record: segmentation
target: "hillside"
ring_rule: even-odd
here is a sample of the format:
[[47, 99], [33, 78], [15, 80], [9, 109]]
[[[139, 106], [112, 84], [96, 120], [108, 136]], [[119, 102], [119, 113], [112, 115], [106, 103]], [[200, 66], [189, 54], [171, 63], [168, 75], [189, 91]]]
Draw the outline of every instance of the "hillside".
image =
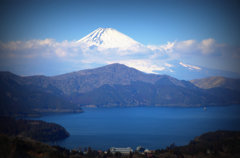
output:
[[200, 106], [223, 105], [240, 104], [240, 92], [235, 89], [240, 86], [238, 82], [229, 82], [235, 84], [225, 84], [230, 86], [214, 86], [209, 89], [203, 89], [196, 86], [192, 82], [181, 80], [165, 75], [148, 74], [126, 66], [121, 64], [111, 64], [109, 65], [93, 69], [89, 69], [51, 77], [43, 76], [29, 76], [23, 77], [15, 75], [9, 72], [0, 72], [0, 94], [1, 99], [0, 108], [0, 115], [38, 115], [47, 112], [81, 112], [80, 106], [94, 105], [100, 107], [127, 106]]
[[212, 77], [200, 79], [191, 80], [190, 82], [194, 84], [196, 86], [200, 88], [207, 89], [220, 87], [222, 88], [226, 88], [228, 89], [240, 91], [240, 79], [236, 79], [223, 77], [215, 76], [216, 77]]
[[215, 132], [211, 132], [205, 133], [200, 136], [197, 137], [193, 140], [187, 145], [185, 146], [181, 146], [177, 147], [173, 144], [164, 150], [157, 150], [159, 157], [181, 157], [202, 158], [225, 158], [229, 157], [234, 158], [238, 158], [240, 154], [240, 132], [238, 131], [217, 131]]
[[43, 112], [71, 112], [76, 111], [80, 112], [82, 110], [75, 106], [63, 95], [61, 91], [54, 87], [48, 86], [44, 87], [44, 84], [38, 81], [42, 78], [35, 75], [36, 81], [40, 86], [36, 84], [27, 84], [28, 80], [24, 77], [17, 76], [9, 72], [1, 72], [0, 75], [0, 115], [13, 116], [39, 116]]
[[21, 120], [23, 119], [18, 120], [8, 117], [0, 117], [0, 134], [4, 134], [10, 136], [17, 136], [30, 138], [35, 140], [44, 141], [54, 141], [63, 139], [68, 137], [69, 135], [69, 133], [61, 126], [57, 124], [53, 123], [48, 123], [43, 121], [33, 120]]
[[4, 135], [0, 134], [0, 152], [1, 158], [68, 158], [69, 156], [69, 151], [59, 147], [54, 147], [31, 139], [20, 137], [11, 137]]
[[[130, 82], [140, 81], [145, 83], [149, 83], [153, 84], [157, 81], [162, 78], [168, 78], [169, 80], [170, 81], [176, 85], [180, 86], [185, 87], [185, 82], [183, 82], [169, 76], [163, 75], [147, 74], [138, 70], [126, 66], [122, 64], [119, 64], [115, 63], [117, 64], [112, 64], [105, 66], [93, 69], [82, 70], [80, 71], [65, 74], [57, 76], [50, 77], [49, 79], [45, 78], [43, 82], [43, 83], [47, 81], [49, 86], [50, 85], [51, 85], [59, 89], [65, 94], [69, 95], [73, 93], [84, 93], [100, 87], [104, 85], [129, 85], [132, 83]], [[27, 79], [31, 79], [32, 80], [30, 84], [35, 84], [42, 85], [42, 83], [40, 84], [38, 80], [38, 78], [30, 77], [25, 78]]]
[[[95, 105], [99, 107], [105, 107], [128, 106], [174, 106], [187, 107], [191, 106], [212, 105], [222, 105], [239, 103], [239, 93], [232, 92], [225, 89], [216, 89], [204, 90], [193, 87], [186, 87], [177, 86], [172, 83], [165, 78], [159, 80], [154, 84], [147, 83], [141, 82], [133, 82], [129, 85], [105, 85], [86, 93], [80, 94], [75, 94], [71, 96], [72, 102], [81, 105]], [[222, 97], [223, 94], [226, 97]], [[217, 91], [218, 93], [214, 92]]]

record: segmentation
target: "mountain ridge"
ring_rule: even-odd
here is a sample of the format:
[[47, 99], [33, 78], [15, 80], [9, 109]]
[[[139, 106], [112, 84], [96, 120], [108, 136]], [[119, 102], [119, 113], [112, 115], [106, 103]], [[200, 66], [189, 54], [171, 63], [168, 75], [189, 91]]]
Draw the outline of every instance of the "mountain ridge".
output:
[[[138, 70], [134, 68], [129, 67], [123, 64], [115, 63], [93, 69], [87, 69], [61, 75], [51, 77], [49, 78], [56, 81], [60, 81], [60, 84], [66, 84], [66, 82], [71, 82], [79, 85], [77, 86], [69, 84], [71, 85], [67, 86], [73, 88], [78, 92], [83, 93], [95, 89], [93, 88], [98, 88], [106, 84], [112, 85], [117, 84], [124, 85], [128, 85], [132, 82], [136, 81], [140, 81], [153, 84], [158, 80], [161, 78], [168, 78], [170, 81], [179, 86], [185, 86], [185, 82], [176, 79], [167, 75], [148, 74]], [[68, 94], [72, 93], [61, 88], [61, 90], [67, 93]], [[55, 82], [54, 84], [58, 87], [58, 83]], [[86, 85], [91, 85], [91, 87], [86, 87]], [[74, 88], [79, 86], [79, 89]]]
[[235, 90], [236, 90], [240, 91], [240, 79], [224, 77], [220, 76], [215, 76], [206, 78], [191, 80], [190, 82], [194, 84], [196, 86], [200, 88], [207, 89], [219, 87]]
[[22, 77], [8, 72], [0, 72], [0, 83], [1, 109], [2, 115], [21, 113], [39, 113], [48, 111], [55, 112], [64, 111], [73, 112], [83, 106], [94, 105], [98, 107], [135, 106], [178, 106], [182, 107], [197, 106], [227, 105], [240, 103], [240, 91], [238, 91], [224, 87], [216, 87], [209, 89], [203, 89], [198, 87], [189, 81], [181, 80], [166, 75], [148, 74], [121, 64], [112, 64], [94, 69], [89, 69], [50, 77], [46, 76], [26, 76]]

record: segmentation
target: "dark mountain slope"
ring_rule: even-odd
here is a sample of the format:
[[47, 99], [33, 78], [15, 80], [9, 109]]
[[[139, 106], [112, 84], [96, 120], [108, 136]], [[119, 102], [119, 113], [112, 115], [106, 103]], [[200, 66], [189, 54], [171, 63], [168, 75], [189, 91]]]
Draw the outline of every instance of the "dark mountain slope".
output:
[[[124, 106], [186, 106], [198, 106], [205, 105], [203, 106], [212, 105], [222, 105], [239, 103], [240, 101], [239, 97], [240, 93], [236, 93], [230, 90], [221, 89], [222, 91], [216, 90], [218, 89], [205, 90], [194, 88], [195, 89], [181, 87], [174, 85], [164, 85], [160, 81], [153, 84], [141, 82], [133, 82], [129, 85], [105, 85], [101, 87], [86, 93], [72, 95], [71, 99], [75, 103], [81, 105], [95, 105], [101, 107]], [[225, 96], [225, 93], [230, 94]], [[214, 92], [217, 91], [218, 93]]]
[[11, 136], [16, 136], [27, 137], [35, 140], [44, 141], [54, 141], [63, 139], [69, 136], [69, 133], [61, 126], [57, 124], [53, 123], [48, 123], [43, 121], [37, 120], [25, 120], [19, 119], [21, 120], [16, 120], [12, 118], [8, 117], [0, 117], [0, 134], [3, 134]]
[[209, 89], [201, 89], [188, 81], [180, 80], [169, 76], [163, 75], [147, 74], [121, 64], [111, 64], [100, 68], [84, 70], [52, 77], [40, 76], [21, 77], [7, 72], [0, 72], [0, 86], [1, 102], [0, 107], [1, 111], [1, 115], [20, 114], [35, 112], [42, 112], [51, 110], [56, 111], [71, 111], [76, 109], [80, 106], [86, 105], [107, 106], [109, 107], [114, 106], [182, 106], [219, 105], [240, 104], [240, 92], [226, 86]]
[[240, 132], [238, 131], [219, 131], [221, 130], [214, 132], [209, 132], [197, 137], [193, 140], [187, 145], [183, 146], [179, 146], [171, 145], [164, 150], [157, 150], [155, 151], [156, 155], [154, 156], [159, 157], [172, 157], [201, 158], [230, 158], [228, 157], [234, 158], [238, 158], [240, 154]]
[[0, 153], [2, 157], [7, 158], [18, 158], [22, 157], [33, 158], [91, 158], [95, 157], [102, 158], [108, 157], [109, 158], [123, 158], [127, 157], [140, 158], [150, 157], [163, 158], [239, 158], [240, 152], [240, 131], [217, 131], [215, 132], [209, 132], [197, 137], [193, 140], [187, 145], [183, 146], [177, 146], [173, 144], [165, 149], [160, 149], [154, 150], [150, 153], [143, 154], [136, 151], [129, 155], [115, 154], [100, 152], [96, 150], [92, 150], [89, 146], [87, 153], [79, 152], [76, 150], [71, 150], [67, 149], [57, 146], [50, 146], [46, 144], [36, 141], [21, 137], [11, 137], [4, 135], [0, 135]]
[[55, 146], [51, 146], [37, 141], [26, 138], [20, 137], [11, 137], [4, 135], [0, 134], [0, 157], [3, 158], [69, 158], [69, 150], [67, 150], [63, 148]]
[[52, 84], [62, 90], [65, 94], [78, 93], [83, 93], [88, 92], [96, 88], [98, 88], [104, 85], [130, 85], [131, 83], [132, 82], [137, 81], [141, 81], [147, 83], [151, 83], [153, 84], [158, 80], [162, 78], [168, 78], [168, 80], [174, 84], [181, 86], [187, 86], [178, 80], [169, 76], [162, 75], [148, 74], [121, 64], [109, 64], [111, 65], [104, 66], [99, 68], [93, 69], [84, 70], [57, 76], [51, 78], [52, 80]]
[[51, 109], [73, 109], [75, 108], [73, 104], [68, 101], [65, 97], [59, 94], [62, 92], [53, 87], [48, 87], [44, 88], [33, 85], [31, 85], [25, 84], [25, 78], [17, 76], [8, 72], [4, 72], [0, 74], [0, 115], [8, 115], [6, 116], [13, 115], [11, 116], [38, 115], [44, 108], [44, 111], [47, 111]]
[[191, 80], [191, 84], [192, 83], [197, 86], [197, 87], [206, 89], [219, 87], [221, 88], [225, 88], [229, 89], [236, 90], [240, 91], [240, 79], [235, 79], [223, 77], [221, 77], [215, 76], [217, 77], [213, 77], [205, 78], [201, 79]]
[[126, 66], [121, 64], [111, 64], [106, 66], [105, 66], [94, 69], [81, 70], [81, 71], [69, 73], [57, 76], [50, 77], [42, 76], [33, 76], [23, 77], [17, 76], [10, 78], [15, 81], [21, 85], [28, 85], [42, 88], [46, 90], [47, 88], [47, 92], [60, 95], [63, 94], [71, 95], [73, 93], [84, 93], [100, 87], [104, 85], [130, 85], [131, 82], [140, 81], [145, 83], [149, 83], [153, 84], [161, 79], [163, 83], [164, 82], [168, 82], [175, 85], [182, 87], [196, 87], [188, 81], [181, 81], [169, 76], [165, 75], [147, 74], [138, 70]]

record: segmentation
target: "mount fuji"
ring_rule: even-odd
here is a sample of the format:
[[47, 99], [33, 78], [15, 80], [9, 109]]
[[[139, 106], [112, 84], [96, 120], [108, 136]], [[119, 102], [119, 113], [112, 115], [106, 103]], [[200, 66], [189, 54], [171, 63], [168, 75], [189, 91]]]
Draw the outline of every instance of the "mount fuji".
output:
[[221, 76], [237, 78], [240, 77], [240, 74], [239, 74], [233, 72], [211, 69], [183, 62], [176, 59], [165, 62], [160, 59], [159, 60], [163, 62], [159, 62], [158, 59], [153, 59], [151, 57], [157, 54], [162, 54], [163, 58], [166, 58], [167, 54], [166, 52], [156, 52], [148, 47], [148, 46], [143, 44], [120, 32], [115, 29], [111, 28], [98, 28], [89, 34], [77, 41], [76, 40], [77, 45], [81, 46], [85, 52], [89, 55], [93, 54], [94, 58], [101, 59], [102, 63], [101, 62], [100, 67], [110, 63], [120, 63], [147, 73], [164, 74], [172, 76], [179, 79], [189, 80], [214, 76]]
[[129, 50], [137, 50], [142, 47], [144, 47], [145, 46], [140, 43], [127, 36], [112, 28], [99, 28], [97, 29], [81, 39], [77, 41], [77, 43], [86, 47], [92, 48], [95, 47], [102, 49], [110, 49]]

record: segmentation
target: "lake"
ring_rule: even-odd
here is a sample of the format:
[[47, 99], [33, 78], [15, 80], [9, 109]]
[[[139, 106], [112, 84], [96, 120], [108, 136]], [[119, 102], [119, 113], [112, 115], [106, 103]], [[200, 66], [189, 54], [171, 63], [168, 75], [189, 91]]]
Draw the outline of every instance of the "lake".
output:
[[187, 108], [165, 107], [141, 107], [119, 108], [85, 108], [83, 113], [72, 114], [50, 115], [37, 118], [45, 121], [57, 123], [65, 127], [71, 136], [64, 140], [50, 143], [58, 146], [59, 145], [71, 149], [78, 148], [91, 147], [94, 149], [98, 149], [105, 150], [111, 147], [131, 147], [134, 149], [140, 145], [149, 149], [161, 149], [173, 143], [177, 145], [186, 145], [189, 141], [206, 132], [220, 130], [240, 130], [240, 106], [226, 106], [224, 107], [209, 107], [205, 110], [202, 108]]

